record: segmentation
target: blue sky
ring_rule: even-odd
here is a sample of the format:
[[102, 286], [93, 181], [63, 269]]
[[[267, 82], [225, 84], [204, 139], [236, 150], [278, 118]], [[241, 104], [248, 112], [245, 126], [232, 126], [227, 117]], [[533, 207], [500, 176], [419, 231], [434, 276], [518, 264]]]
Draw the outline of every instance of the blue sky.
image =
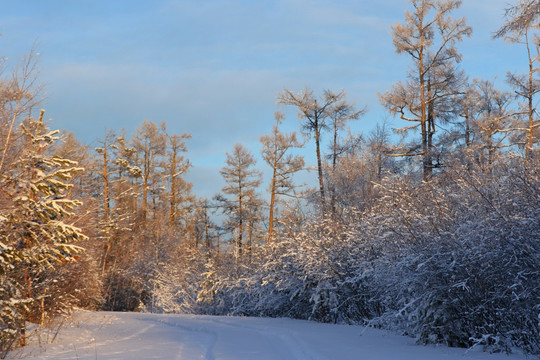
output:
[[[7, 65], [13, 65], [38, 41], [40, 82], [45, 84], [46, 98], [43, 103], [52, 127], [73, 131], [82, 142], [90, 144], [105, 134], [105, 129], [125, 129], [130, 134], [145, 118], [156, 122], [167, 121], [170, 133], [192, 133], [188, 155], [194, 166], [189, 176], [199, 195], [211, 197], [222, 186], [218, 169], [224, 165], [225, 155], [239, 141], [256, 154], [260, 152], [259, 137], [271, 130], [274, 110], [285, 110], [287, 115], [284, 130], [299, 130], [295, 110], [276, 106], [276, 94], [286, 88], [296, 91], [308, 86], [320, 94], [323, 89], [346, 90], [349, 101], [368, 108], [367, 115], [353, 126], [353, 131], [368, 133], [376, 124], [388, 117], [379, 104], [376, 93], [388, 90], [394, 82], [404, 78], [410, 62], [406, 56], [394, 54], [390, 26], [404, 20], [403, 11], [410, 8], [408, 0], [158, 0], [154, 1], [132, 0], [101, 1], [73, 0], [0, 0], [2, 11], [0, 15], [0, 56], [7, 56]], [[465, 0], [457, 15], [465, 15], [474, 32], [471, 39], [466, 39], [459, 47], [464, 56], [462, 65], [471, 78], [484, 77], [504, 86], [505, 71], [524, 71], [527, 63], [522, 48], [491, 39], [491, 35], [502, 23], [504, 10], [510, 0]], [[308, 163], [314, 163], [314, 154], [306, 150], [304, 154]], [[402, 126], [396, 119], [391, 125]]]

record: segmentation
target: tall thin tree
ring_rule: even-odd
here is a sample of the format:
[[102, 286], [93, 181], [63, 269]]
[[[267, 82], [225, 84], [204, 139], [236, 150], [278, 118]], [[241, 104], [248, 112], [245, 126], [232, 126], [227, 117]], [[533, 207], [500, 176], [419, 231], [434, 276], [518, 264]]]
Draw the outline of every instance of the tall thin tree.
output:
[[226, 166], [221, 169], [220, 173], [227, 184], [226, 186], [222, 188], [223, 193], [234, 197], [233, 201], [229, 203], [229, 212], [231, 216], [232, 227], [236, 233], [235, 246], [235, 252], [237, 260], [241, 258], [243, 254], [243, 237], [245, 230], [246, 222], [249, 218], [248, 213], [249, 208], [248, 203], [254, 196], [256, 189], [261, 184], [261, 175], [260, 171], [254, 168], [256, 161], [252, 154], [242, 145], [238, 143], [234, 146], [232, 154], [226, 153]]
[[524, 112], [527, 119], [527, 139], [525, 142], [526, 157], [530, 157], [532, 153], [534, 145], [537, 141], [535, 134], [539, 124], [538, 113], [536, 109], [536, 96], [540, 91], [540, 79], [538, 75], [540, 74], [540, 0], [518, 0], [516, 5], [512, 6], [506, 10], [506, 21], [500, 29], [493, 35], [498, 38], [503, 38], [511, 43], [516, 43], [523, 44], [526, 49], [528, 64], [528, 70], [526, 74], [518, 74], [507, 72], [507, 78], [509, 83], [515, 90], [516, 95], [525, 100]]
[[186, 188], [186, 185], [182, 186], [183, 179], [180, 176], [188, 170], [191, 164], [182, 154], [187, 151], [186, 140], [191, 138], [190, 134], [185, 133], [181, 135], [167, 135], [168, 144], [167, 145], [168, 163], [167, 170], [169, 178], [169, 228], [172, 229], [176, 221], [178, 213], [178, 206], [180, 201], [179, 197], [181, 194], [182, 188]]
[[276, 123], [273, 125], [272, 134], [265, 135], [260, 138], [263, 147], [261, 152], [264, 160], [272, 169], [272, 179], [269, 187], [270, 193], [270, 200], [268, 224], [267, 244], [271, 242], [273, 238], [276, 200], [277, 196], [290, 196], [294, 195], [295, 185], [293, 181], [293, 175], [304, 168], [305, 163], [302, 156], [290, 154], [288, 150], [304, 146], [297, 140], [295, 132], [289, 133], [283, 133], [279, 130], [279, 126], [282, 122], [285, 116], [280, 112], [275, 112], [275, 119]]
[[336, 93], [329, 90], [325, 90], [322, 97], [319, 100], [308, 87], [297, 94], [287, 89], [282, 93], [278, 94], [278, 104], [292, 105], [297, 107], [299, 119], [304, 120], [302, 128], [308, 134], [312, 133], [315, 141], [320, 198], [324, 210], [326, 206], [325, 191], [321, 150], [321, 132], [327, 125], [327, 121], [330, 116], [330, 108], [343, 99], [345, 95], [344, 90]]

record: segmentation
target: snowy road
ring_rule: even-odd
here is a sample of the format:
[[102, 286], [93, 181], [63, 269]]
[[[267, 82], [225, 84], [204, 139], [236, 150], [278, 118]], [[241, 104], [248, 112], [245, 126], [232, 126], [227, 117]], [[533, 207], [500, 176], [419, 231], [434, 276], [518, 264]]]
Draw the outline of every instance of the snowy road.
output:
[[[439, 360], [472, 359], [509, 360], [526, 359], [518, 355], [488, 354], [473, 350], [451, 349], [444, 347], [416, 346], [413, 339], [397, 336], [383, 331], [355, 326], [341, 326], [286, 319], [241, 318], [181, 315], [163, 315], [132, 313], [80, 312], [74, 316], [70, 324], [65, 326], [53, 343], [40, 347], [37, 336], [32, 339], [32, 345], [14, 354], [12, 358], [72, 360], [77, 359], [139, 359], [226, 360], [268, 360], [272, 359], [287, 360], [345, 360], [349, 359], [388, 360], [428, 359]], [[45, 343], [43, 333], [41, 343]]]

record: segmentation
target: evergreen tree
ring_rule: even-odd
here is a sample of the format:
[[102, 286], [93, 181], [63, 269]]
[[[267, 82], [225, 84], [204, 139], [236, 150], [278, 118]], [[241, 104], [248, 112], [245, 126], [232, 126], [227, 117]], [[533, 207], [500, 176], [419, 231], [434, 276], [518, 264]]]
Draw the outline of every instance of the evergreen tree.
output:
[[[49, 156], [46, 151], [58, 138], [58, 131], [49, 131], [42, 119], [44, 114], [42, 110], [39, 120], [30, 119], [21, 124], [20, 130], [21, 150], [19, 157], [2, 172], [0, 179], [0, 187], [3, 193], [7, 195], [8, 201], [0, 210], [0, 239], [1, 257], [6, 266], [2, 266], [0, 275], [2, 287], [0, 291], [2, 300], [14, 305], [1, 315], [7, 315], [9, 319], [3, 319], [2, 336], [6, 336], [8, 342], [18, 337], [24, 345], [25, 320], [37, 321], [42, 318], [45, 310], [37, 305], [39, 300], [45, 296], [45, 289], [39, 285], [45, 274], [53, 269], [56, 264], [76, 261], [76, 254], [84, 249], [73, 244], [86, 238], [82, 231], [68, 222], [75, 208], [83, 203], [68, 198], [68, 193], [73, 185], [69, 183], [75, 173], [84, 170], [74, 161], [56, 156]], [[63, 306], [57, 303], [50, 306]]]

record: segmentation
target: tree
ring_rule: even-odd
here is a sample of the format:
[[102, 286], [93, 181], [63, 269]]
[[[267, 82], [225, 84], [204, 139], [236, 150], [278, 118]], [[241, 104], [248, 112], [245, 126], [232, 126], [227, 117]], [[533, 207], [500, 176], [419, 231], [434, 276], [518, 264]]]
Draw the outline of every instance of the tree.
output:
[[265, 203], [256, 191], [251, 191], [246, 193], [247, 197], [245, 203], [247, 242], [246, 247], [249, 263], [251, 263], [253, 258], [253, 251], [258, 242], [258, 239], [262, 238], [262, 230], [260, 226], [263, 219], [262, 210]]
[[99, 141], [100, 147], [98, 147], [94, 150], [101, 156], [101, 175], [103, 187], [103, 205], [102, 203], [103, 211], [103, 222], [106, 226], [109, 222], [110, 200], [109, 190], [110, 184], [110, 171], [111, 173], [110, 164], [112, 159], [111, 152], [112, 149], [115, 149], [115, 145], [116, 135], [113, 131], [109, 131], [105, 136], [103, 140]]
[[235, 145], [231, 154], [226, 154], [226, 166], [221, 169], [220, 173], [227, 184], [222, 190], [224, 194], [233, 196], [234, 200], [228, 203], [228, 207], [227, 211], [230, 215], [231, 227], [236, 232], [235, 247], [235, 251], [237, 260], [242, 257], [243, 249], [243, 237], [247, 220], [249, 217], [249, 202], [255, 198], [255, 191], [261, 182], [261, 172], [253, 168], [257, 162], [252, 154], [242, 145], [238, 143]]
[[385, 155], [388, 151], [390, 142], [390, 133], [387, 122], [382, 123], [384, 124], [377, 124], [376, 128], [372, 130], [368, 137], [367, 142], [369, 161], [374, 167], [372, 174], [372, 181], [379, 181], [382, 179], [384, 170], [389, 170], [393, 165], [389, 157]]
[[20, 64], [9, 79], [0, 81], [0, 132], [1, 138], [6, 140], [1, 148], [2, 154], [0, 160], [0, 172], [2, 171], [7, 159], [9, 152], [13, 148], [10, 146], [12, 135], [16, 128], [15, 124], [19, 123], [21, 115], [29, 111], [39, 103], [39, 95], [40, 87], [35, 84], [36, 79], [35, 76], [37, 71], [36, 66], [36, 50], [34, 46], [27, 56], [23, 58]]
[[103, 200], [102, 198], [103, 217], [101, 234], [102, 232], [104, 240], [103, 247], [103, 254], [101, 260], [101, 273], [104, 274], [107, 263], [109, 252], [112, 246], [112, 241], [113, 237], [110, 230], [113, 226], [109, 219], [110, 203], [109, 186], [110, 188], [110, 164], [112, 160], [111, 150], [115, 148], [114, 142], [117, 135], [113, 131], [109, 131], [105, 136], [103, 140], [99, 141], [100, 147], [95, 148], [96, 153], [100, 155], [101, 164], [101, 181], [103, 190], [102, 194]]
[[334, 220], [338, 219], [353, 208], [357, 210], [367, 210], [377, 198], [378, 194], [378, 188], [377, 184], [386, 176], [392, 172], [396, 172], [395, 158], [386, 156], [390, 146], [389, 143], [390, 133], [387, 124], [383, 123], [376, 126], [367, 136], [359, 137], [355, 145], [339, 156], [338, 160], [338, 164], [332, 176], [332, 189], [335, 195], [335, 211], [333, 215]]
[[98, 140], [99, 146], [95, 150], [99, 157], [96, 163], [95, 173], [99, 175], [102, 200], [102, 219], [99, 229], [99, 237], [103, 242], [102, 246], [103, 250], [101, 257], [101, 274], [104, 275], [106, 271], [110, 255], [113, 250], [118, 251], [118, 249], [113, 249], [114, 245], [119, 246], [120, 234], [128, 228], [131, 230], [132, 218], [134, 218], [135, 208], [127, 203], [134, 200], [130, 199], [137, 196], [133, 192], [133, 187], [129, 184], [125, 176], [140, 177], [141, 172], [138, 167], [130, 165], [130, 157], [135, 151], [135, 149], [127, 147], [125, 141], [124, 136], [116, 134], [116, 132], [111, 130], [105, 136], [102, 140]]
[[199, 243], [203, 243], [205, 249], [209, 254], [212, 250], [213, 246], [213, 240], [217, 225], [213, 221], [210, 215], [210, 213], [214, 205], [212, 205], [208, 199], [204, 198], [197, 200], [195, 204], [194, 215], [195, 228], [196, 236], [196, 244], [198, 248]]
[[316, 146], [316, 151], [319, 187], [321, 202], [324, 209], [326, 204], [322, 162], [320, 146], [321, 140], [321, 132], [327, 125], [327, 121], [330, 116], [332, 107], [343, 99], [345, 95], [344, 91], [336, 93], [326, 89], [319, 101], [314, 95], [312, 90], [305, 88], [300, 93], [296, 94], [289, 90], [285, 89], [283, 93], [278, 94], [278, 104], [292, 105], [298, 107], [298, 113], [299, 119], [304, 119], [303, 129], [308, 134], [313, 133]]
[[[510, 93], [501, 91], [495, 88], [490, 81], [478, 79], [474, 79], [470, 85], [462, 99], [462, 110], [460, 115], [464, 117], [465, 135], [464, 133], [466, 148], [470, 151], [475, 152], [477, 156], [477, 161], [492, 165], [496, 151], [501, 148], [513, 145], [507, 141], [510, 135], [516, 130], [515, 117], [515, 113], [509, 109], [511, 97]], [[483, 154], [485, 149], [486, 154]]]
[[342, 100], [330, 108], [330, 117], [333, 135], [332, 144], [332, 155], [331, 153], [332, 167], [333, 171], [335, 171], [337, 166], [338, 156], [350, 149], [351, 146], [358, 142], [358, 138], [354, 138], [346, 144], [340, 144], [338, 136], [340, 131], [344, 129], [349, 121], [358, 119], [367, 111], [364, 109], [356, 110], [354, 106], [345, 100]]
[[[24, 345], [25, 320], [38, 320], [44, 316], [45, 308], [36, 305], [38, 299], [44, 299], [47, 288], [40, 287], [40, 282], [46, 272], [51, 271], [57, 263], [76, 261], [75, 255], [84, 249], [73, 244], [86, 238], [80, 229], [67, 222], [76, 207], [83, 203], [68, 198], [68, 193], [72, 186], [69, 182], [75, 173], [83, 170], [74, 161], [56, 156], [48, 156], [46, 149], [58, 139], [58, 131], [50, 131], [44, 123], [42, 110], [39, 120], [29, 119], [21, 124], [20, 131], [19, 156], [2, 173], [0, 180], [0, 191], [7, 196], [7, 201], [0, 210], [0, 260], [3, 264], [0, 268], [0, 303], [13, 305], [9, 312], [11, 319], [6, 322], [3, 317], [0, 337], [3, 343], [19, 337]], [[55, 299], [56, 303], [50, 306], [59, 306], [60, 299]]]
[[[60, 134], [60, 141], [54, 143], [51, 150], [51, 154], [63, 158], [67, 158], [75, 161], [86, 170], [93, 169], [95, 160], [91, 153], [90, 146], [82, 143], [76, 138], [73, 132], [62, 131]], [[82, 198], [89, 197], [95, 191], [97, 184], [97, 180], [90, 171], [77, 172], [69, 183], [73, 185], [68, 193], [70, 197]], [[86, 203], [88, 202], [85, 198], [85, 209], [95, 205]]]
[[186, 183], [180, 176], [188, 170], [190, 166], [189, 160], [185, 159], [180, 153], [188, 151], [184, 140], [190, 139], [192, 135], [185, 133], [181, 135], [167, 135], [168, 145], [167, 149], [168, 163], [167, 169], [168, 173], [170, 190], [169, 195], [169, 228], [172, 229], [175, 223], [178, 213], [178, 206], [180, 202], [179, 196], [182, 191], [189, 187]]
[[[102, 147], [95, 149], [99, 156], [94, 172], [99, 176], [100, 184], [98, 193], [103, 195], [105, 192], [109, 195], [103, 199], [103, 206], [98, 206], [94, 216], [104, 219], [99, 223], [96, 236], [100, 243], [100, 271], [104, 286], [104, 295], [103, 308], [110, 310], [123, 310], [134, 309], [139, 303], [138, 291], [132, 290], [136, 287], [134, 278], [140, 275], [133, 270], [140, 261], [140, 257], [145, 253], [140, 251], [141, 247], [135, 245], [143, 234], [138, 234], [134, 231], [142, 224], [138, 220], [138, 211], [137, 200], [140, 194], [138, 179], [142, 177], [142, 171], [137, 165], [136, 160], [137, 150], [129, 145], [124, 134], [111, 131], [106, 134], [104, 139], [98, 141]], [[108, 205], [107, 218], [104, 217], [105, 200]], [[106, 178], [101, 174], [107, 174]], [[104, 191], [106, 185], [108, 190]]]
[[[357, 146], [361, 139], [361, 135], [357, 136], [350, 135], [346, 142], [341, 144], [338, 137], [339, 131], [346, 127], [348, 121], [359, 119], [360, 116], [365, 113], [365, 109], [360, 110], [356, 110], [352, 104], [349, 104], [346, 100], [342, 100], [330, 108], [330, 116], [333, 133], [331, 152], [332, 170], [332, 180], [335, 179], [338, 160], [339, 156]], [[336, 207], [336, 192], [332, 183], [331, 190], [331, 204], [332, 214], [335, 215], [337, 210]]]
[[509, 72], [507, 74], [508, 81], [515, 90], [516, 95], [523, 98], [526, 103], [523, 111], [527, 117], [527, 139], [525, 143], [526, 157], [530, 157], [534, 146], [536, 142], [535, 130], [538, 126], [538, 113], [535, 106], [535, 95], [540, 92], [540, 79], [536, 76], [540, 71], [540, 25], [540, 1], [536, 0], [518, 0], [517, 4], [511, 7], [506, 10], [506, 21], [502, 27], [495, 33], [495, 38], [503, 38], [512, 43], [519, 43], [524, 45], [527, 51], [528, 67], [528, 71], [526, 75], [520, 75]]
[[303, 146], [297, 139], [295, 132], [284, 134], [279, 130], [279, 126], [282, 122], [284, 115], [280, 112], [276, 112], [275, 115], [276, 124], [273, 125], [272, 134], [261, 136], [260, 140], [263, 147], [261, 151], [264, 160], [272, 169], [272, 179], [269, 187], [270, 195], [270, 202], [268, 224], [267, 244], [272, 241], [274, 228], [274, 213], [277, 196], [294, 196], [295, 185], [292, 178], [294, 174], [303, 169], [305, 164], [302, 156], [289, 154], [288, 151], [293, 148], [299, 148]]
[[143, 227], [146, 228], [146, 224], [148, 209], [148, 190], [150, 190], [150, 186], [157, 187], [157, 184], [151, 180], [158, 180], [155, 176], [157, 167], [159, 163], [160, 158], [164, 155], [166, 143], [165, 126], [163, 122], [160, 127], [152, 121], [145, 120], [137, 130], [132, 142], [134, 147], [138, 152], [142, 158], [140, 167], [142, 171], [142, 217]]
[[137, 199], [140, 193], [138, 186], [138, 179], [142, 177], [143, 172], [138, 165], [137, 150], [129, 144], [123, 131], [115, 140], [114, 147], [115, 151], [113, 164], [115, 165], [116, 180], [113, 183], [113, 190], [115, 194], [114, 204], [116, 214], [128, 214], [130, 219], [135, 220], [138, 209]]
[[447, 101], [459, 92], [458, 88], [463, 79], [463, 74], [455, 70], [455, 65], [460, 62], [461, 56], [457, 50], [456, 43], [472, 33], [472, 29], [466, 25], [464, 18], [454, 20], [450, 13], [461, 5], [461, 0], [410, 0], [415, 12], [405, 12], [405, 20], [403, 24], [398, 23], [392, 28], [394, 45], [398, 54], [405, 53], [412, 57], [413, 65], [410, 71], [410, 80], [406, 83], [399, 82], [393, 86], [391, 90], [380, 96], [381, 103], [394, 115], [399, 115], [401, 119], [418, 124], [401, 130], [420, 129], [421, 135], [420, 145], [394, 156], [421, 156], [423, 160], [423, 176], [425, 180], [430, 179], [434, 165], [432, 159], [434, 147], [432, 141], [433, 135], [436, 130], [436, 120], [452, 114], [452, 108], [447, 108], [453, 104]]

